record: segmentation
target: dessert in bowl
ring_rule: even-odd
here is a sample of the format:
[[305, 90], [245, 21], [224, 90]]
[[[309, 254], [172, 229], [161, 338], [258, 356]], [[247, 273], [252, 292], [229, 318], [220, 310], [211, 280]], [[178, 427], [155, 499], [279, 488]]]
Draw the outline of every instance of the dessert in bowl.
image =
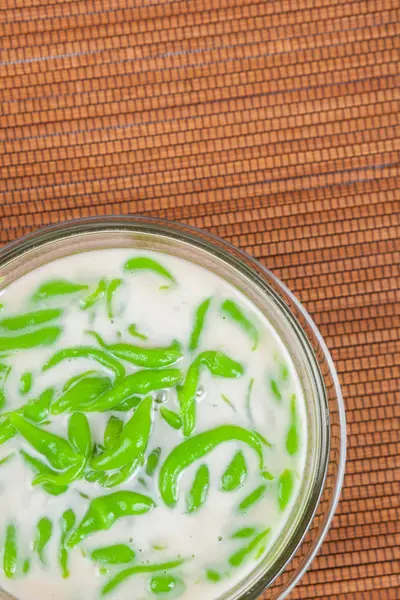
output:
[[[93, 600], [100, 598], [143, 600], [150, 598], [217, 599], [254, 598], [266, 588], [267, 597], [282, 598], [294, 584], [320, 544], [336, 505], [341, 484], [345, 451], [343, 410], [337, 379], [328, 354], [311, 320], [282, 284], [250, 258], [214, 237], [181, 225], [146, 219], [84, 220], [44, 230], [4, 249], [1, 256], [0, 391], [0, 586], [5, 598], [37, 600]], [[312, 518], [317, 510], [324, 511], [316, 529]]]

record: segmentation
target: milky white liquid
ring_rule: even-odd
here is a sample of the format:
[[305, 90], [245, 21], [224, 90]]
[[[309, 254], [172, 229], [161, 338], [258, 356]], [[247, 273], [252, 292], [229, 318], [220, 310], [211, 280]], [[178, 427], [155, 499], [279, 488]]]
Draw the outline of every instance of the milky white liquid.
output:
[[[0, 587], [20, 600], [96, 600], [108, 577], [126, 567], [113, 567], [107, 575], [101, 574], [99, 566], [90, 557], [91, 550], [117, 543], [129, 544], [136, 553], [135, 564], [158, 563], [184, 557], [184, 565], [169, 572], [183, 579], [186, 588], [179, 597], [183, 600], [216, 600], [250, 574], [261, 558], [252, 556], [238, 568], [229, 567], [228, 557], [249, 541], [230, 538], [233, 532], [242, 527], [271, 528], [263, 559], [271, 551], [293, 508], [304, 471], [307, 428], [304, 401], [296, 372], [287, 351], [268, 320], [240, 293], [218, 276], [182, 259], [158, 253], [145, 252], [166, 266], [178, 283], [163, 289], [170, 282], [151, 272], [126, 273], [122, 266], [136, 251], [118, 249], [86, 252], [52, 262], [21, 278], [5, 289], [0, 298], [4, 308], [0, 318], [38, 308], [29, 300], [39, 285], [48, 280], [64, 278], [75, 282], [88, 283], [92, 292], [101, 278], [123, 278], [123, 284], [116, 293], [113, 301], [115, 316], [111, 323], [103, 300], [87, 311], [80, 308], [79, 299], [88, 292], [50, 299], [39, 304], [39, 308], [62, 307], [66, 310], [60, 321], [64, 328], [60, 339], [53, 346], [15, 352], [5, 361], [13, 368], [5, 386], [7, 401], [4, 411], [16, 409], [51, 385], [56, 387], [59, 395], [68, 378], [89, 369], [108, 371], [87, 358], [66, 361], [42, 373], [42, 365], [60, 348], [80, 345], [97, 345], [84, 331], [93, 328], [109, 343], [120, 341], [146, 346], [168, 346], [174, 338], [181, 342], [185, 356], [176, 366], [184, 372], [197, 353], [206, 350], [220, 350], [245, 366], [245, 374], [237, 379], [215, 378], [205, 368], [201, 374], [195, 434], [225, 424], [235, 424], [249, 429], [255, 427], [274, 447], [264, 449], [265, 467], [275, 477], [263, 498], [244, 514], [237, 512], [238, 504], [261, 483], [258, 457], [252, 449], [241, 443], [232, 441], [221, 444], [205, 458], [186, 469], [179, 481], [179, 501], [174, 509], [164, 505], [158, 489], [158, 470], [170, 451], [184, 439], [182, 433], [173, 429], [159, 417], [159, 404], [155, 404], [154, 422], [146, 455], [159, 445], [162, 449], [159, 468], [153, 477], [146, 476], [144, 468], [119, 488], [107, 489], [84, 480], [73, 482], [65, 494], [55, 497], [31, 485], [34, 474], [18, 454], [21, 448], [45, 461], [20, 435], [0, 446], [0, 460], [15, 450], [15, 456], [0, 468]], [[118, 489], [133, 490], [151, 497], [158, 506], [148, 514], [122, 518], [109, 529], [90, 536], [70, 552], [70, 578], [63, 579], [58, 561], [61, 514], [72, 508], [80, 522], [90, 502], [79, 495], [80, 491], [91, 498], [111, 493]], [[15, 580], [6, 579], [2, 568], [5, 533], [8, 522], [16, 524], [19, 561], [32, 557], [30, 574], [23, 575], [21, 568]], [[185, 496], [192, 483], [196, 469], [204, 462], [210, 469], [211, 483], [207, 501], [197, 513], [185, 514]], [[238, 449], [243, 450], [249, 474], [240, 490], [233, 492], [220, 491], [220, 478]], [[248, 334], [220, 312], [221, 302], [227, 298], [234, 299], [260, 331], [260, 343], [254, 352]], [[113, 600], [147, 600], [155, 597], [149, 589], [150, 575], [140, 574], [129, 579], [108, 596]], [[42, 566], [32, 549], [36, 523], [45, 515], [54, 522], [52, 538], [46, 549], [47, 567]], [[196, 353], [190, 357], [188, 346], [195, 310], [202, 301], [211, 295], [213, 299]], [[277, 479], [286, 468], [295, 473], [295, 488], [291, 502], [283, 512], [279, 509]], [[290, 423], [290, 399], [295, 393], [298, 428], [300, 432], [300, 449], [294, 457], [286, 451], [286, 438]], [[105, 425], [111, 413], [88, 413], [94, 439], [101, 444]], [[34, 387], [26, 398], [19, 394], [19, 379], [26, 370], [33, 373]], [[50, 430], [66, 438], [68, 414], [51, 418]], [[166, 406], [179, 413], [175, 389], [166, 392]], [[133, 322], [149, 341], [132, 338], [126, 329]], [[271, 378], [278, 380], [283, 401], [275, 399], [269, 384]], [[209, 581], [205, 574], [209, 567], [224, 575], [219, 583]], [[251, 398], [251, 423], [246, 406], [246, 396], [251, 378], [254, 382]], [[285, 382], [278, 379], [282, 364], [287, 366], [289, 375]], [[135, 365], [124, 363], [127, 374], [136, 371]], [[235, 410], [222, 400], [222, 393], [233, 403]], [[126, 421], [130, 413], [115, 413]], [[138, 480], [141, 476], [146, 481], [147, 489]]]

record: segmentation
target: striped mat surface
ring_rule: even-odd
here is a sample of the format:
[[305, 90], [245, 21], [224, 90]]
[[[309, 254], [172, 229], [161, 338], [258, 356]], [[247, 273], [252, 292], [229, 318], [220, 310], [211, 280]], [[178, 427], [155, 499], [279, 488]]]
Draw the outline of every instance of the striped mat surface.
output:
[[221, 0], [173, 1], [143, 0], [2, 0], [0, 9], [0, 243], [4, 244], [44, 225], [88, 215], [143, 214], [182, 221], [212, 231], [248, 252], [277, 274], [302, 301], [321, 330], [337, 364], [347, 410], [349, 452], [345, 485], [334, 523], [317, 559], [290, 596], [294, 600], [394, 600], [400, 598], [400, 178], [400, 0]]

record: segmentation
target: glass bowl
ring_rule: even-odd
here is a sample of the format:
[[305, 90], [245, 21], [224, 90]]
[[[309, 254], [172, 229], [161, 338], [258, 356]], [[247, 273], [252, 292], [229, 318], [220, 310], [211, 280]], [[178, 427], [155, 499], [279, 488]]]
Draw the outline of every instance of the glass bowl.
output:
[[[82, 219], [43, 229], [8, 245], [0, 251], [0, 289], [31, 270], [51, 261], [68, 255], [91, 250], [122, 247], [158, 250], [197, 263], [224, 278], [246, 295], [270, 320], [284, 342], [296, 366], [304, 393], [308, 418], [308, 443], [305, 475], [296, 505], [274, 547], [248, 577], [218, 600], [256, 600], [262, 593], [265, 600], [281, 600], [287, 596], [302, 576], [317, 553], [330, 525], [338, 501], [343, 480], [346, 449], [345, 416], [342, 395], [333, 362], [319, 331], [303, 307], [283, 283], [254, 259], [222, 240], [205, 232], [182, 224], [143, 217], [124, 217]], [[7, 600], [11, 597], [0, 590], [0, 599]]]

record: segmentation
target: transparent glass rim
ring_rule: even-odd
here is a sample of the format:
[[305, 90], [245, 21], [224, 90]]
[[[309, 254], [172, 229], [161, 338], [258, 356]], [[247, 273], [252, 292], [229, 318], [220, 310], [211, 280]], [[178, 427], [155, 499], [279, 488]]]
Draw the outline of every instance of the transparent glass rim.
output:
[[[111, 232], [126, 231], [149, 233], [175, 239], [201, 248], [229, 262], [232, 266], [240, 271], [246, 268], [246, 274], [253, 277], [253, 282], [257, 287], [257, 277], [276, 292], [283, 305], [283, 310], [295, 323], [312, 352], [313, 346], [310, 340], [310, 332], [326, 365], [334, 390], [334, 395], [337, 405], [340, 445], [333, 492], [329, 498], [329, 511], [323, 515], [323, 523], [319, 528], [317, 539], [312, 542], [312, 547], [285, 587], [277, 595], [270, 597], [276, 600], [283, 600], [293, 589], [308, 568], [318, 552], [331, 524], [339, 499], [344, 477], [346, 454], [346, 425], [344, 405], [338, 378], [330, 353], [316, 325], [300, 302], [279, 278], [249, 255], [226, 241], [208, 232], [188, 225], [166, 220], [142, 216], [128, 216], [122, 215], [77, 219], [46, 227], [12, 242], [0, 249], [0, 269], [27, 252], [43, 245], [76, 235], [107, 231]], [[271, 578], [270, 570], [264, 571], [256, 581], [252, 588], [234, 597], [243, 600], [256, 600], [282, 574], [301, 545], [315, 514], [324, 489], [326, 471], [330, 458], [329, 442], [327, 447], [326, 468], [320, 476], [320, 489], [315, 490], [309, 510], [302, 515], [298, 536], [292, 540], [289, 551], [283, 555], [281, 561], [277, 560], [277, 564]], [[294, 313], [293, 307], [301, 318], [302, 324]], [[318, 368], [319, 362], [314, 356], [314, 362]], [[329, 406], [328, 409], [328, 431], [330, 427], [329, 420]], [[322, 385], [325, 379], [321, 373]], [[229, 598], [230, 594], [223, 597]]]

